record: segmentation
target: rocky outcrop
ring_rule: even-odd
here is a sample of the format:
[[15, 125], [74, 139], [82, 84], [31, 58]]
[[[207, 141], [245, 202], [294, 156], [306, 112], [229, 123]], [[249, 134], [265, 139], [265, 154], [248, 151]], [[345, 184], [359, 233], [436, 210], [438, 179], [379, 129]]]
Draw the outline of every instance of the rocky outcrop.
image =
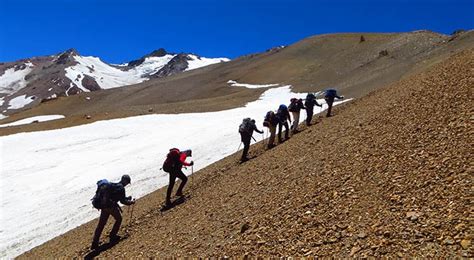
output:
[[170, 53], [168, 53], [164, 48], [160, 48], [160, 49], [152, 51], [152, 52], [144, 56], [137, 60], [130, 61], [128, 64], [129, 67], [134, 67], [139, 65], [143, 63], [147, 57], [162, 57], [168, 54], [172, 54]]
[[94, 78], [88, 75], [84, 75], [84, 78], [82, 80], [82, 86], [83, 86], [89, 90], [92, 91], [96, 91], [101, 89], [100, 87]]
[[160, 78], [176, 74], [181, 72], [185, 70], [188, 66], [188, 60], [190, 59], [187, 54], [182, 53], [177, 55], [173, 58], [173, 59], [155, 74], [151, 75], [152, 78]]

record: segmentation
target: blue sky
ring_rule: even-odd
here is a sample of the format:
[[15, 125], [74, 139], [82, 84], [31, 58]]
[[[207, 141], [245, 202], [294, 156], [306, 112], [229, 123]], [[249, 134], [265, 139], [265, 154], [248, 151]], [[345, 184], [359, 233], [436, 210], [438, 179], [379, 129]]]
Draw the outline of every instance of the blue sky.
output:
[[97, 56], [108, 62], [119, 63], [138, 58], [160, 47], [172, 52], [191, 52], [208, 57], [225, 57], [234, 58], [241, 55], [263, 51], [274, 46], [291, 44], [308, 36], [325, 33], [350, 32], [402, 32], [423, 29], [449, 34], [458, 29], [474, 29], [474, 0], [396, 0], [392, 1], [380, 0], [351, 1], [347, 0], [177, 0], [43, 0], [0, 0], [0, 61], [10, 61], [35, 56], [55, 54], [70, 48], [75, 48], [83, 55]]

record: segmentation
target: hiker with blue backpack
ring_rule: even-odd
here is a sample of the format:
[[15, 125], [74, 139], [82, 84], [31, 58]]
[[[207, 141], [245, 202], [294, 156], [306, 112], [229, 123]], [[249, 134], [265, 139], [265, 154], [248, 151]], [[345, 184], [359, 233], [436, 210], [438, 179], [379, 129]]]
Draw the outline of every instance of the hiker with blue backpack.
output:
[[305, 103], [304, 103], [306, 110], [307, 116], [306, 121], [306, 125], [310, 127], [312, 119], [313, 115], [313, 111], [315, 105], [316, 106], [322, 107], [322, 105], [317, 102], [316, 97], [313, 93], [308, 93], [305, 99]]
[[180, 197], [184, 197], [183, 189], [186, 184], [188, 179], [186, 175], [182, 171], [183, 166], [193, 166], [194, 162], [192, 161], [189, 163], [186, 162], [187, 157], [192, 157], [192, 150], [188, 149], [188, 150], [181, 151], [175, 148], [170, 149], [166, 159], [163, 164], [162, 168], [165, 172], [169, 173], [169, 184], [167, 190], [165, 203], [165, 207], [169, 207], [172, 205], [171, 200], [171, 194], [177, 177], [181, 180], [181, 182], [176, 192], [176, 196]]
[[325, 100], [328, 106], [326, 117], [332, 117], [331, 112], [334, 100], [335, 100], [335, 98], [339, 99], [343, 99], [345, 97], [343, 96], [339, 96], [337, 95], [337, 91], [334, 89], [327, 89], [325, 92]]
[[249, 161], [247, 155], [249, 150], [252, 137], [254, 131], [259, 132], [257, 133], [263, 134], [263, 131], [258, 130], [254, 120], [250, 118], [245, 118], [239, 126], [239, 132], [241, 136], [241, 141], [244, 145], [243, 154], [242, 152], [241, 162]]
[[285, 127], [285, 141], [290, 138], [289, 137], [289, 127], [288, 120], [291, 124], [291, 120], [289, 112], [287, 106], [283, 104], [281, 104], [278, 109], [276, 114], [278, 119], [278, 142], [281, 143], [282, 141], [281, 137], [282, 133], [282, 128]]
[[91, 246], [92, 251], [93, 250], [97, 249], [99, 245], [99, 239], [110, 215], [115, 219], [115, 222], [110, 233], [109, 238], [111, 243], [118, 242], [121, 237], [117, 235], [121, 225], [122, 220], [121, 209], [117, 202], [119, 202], [125, 205], [131, 205], [135, 203], [135, 200], [130, 197], [126, 197], [125, 190], [125, 186], [131, 183], [131, 179], [129, 175], [123, 175], [119, 183], [113, 183], [103, 180], [98, 181], [96, 195], [92, 198], [92, 203], [95, 208], [101, 211], [98, 224], [96, 228]]

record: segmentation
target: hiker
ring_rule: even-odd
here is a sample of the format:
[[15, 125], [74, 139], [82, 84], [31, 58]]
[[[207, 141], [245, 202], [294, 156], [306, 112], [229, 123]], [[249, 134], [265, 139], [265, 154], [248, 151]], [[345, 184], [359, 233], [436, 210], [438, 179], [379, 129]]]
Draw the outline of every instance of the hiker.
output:
[[343, 99], [345, 97], [343, 96], [339, 96], [337, 95], [337, 91], [334, 89], [327, 89], [325, 92], [325, 100], [328, 106], [328, 110], [326, 116], [327, 117], [332, 117], [331, 112], [333, 104], [335, 98], [339, 99]]
[[177, 177], [182, 181], [181, 182], [176, 193], [176, 196], [181, 197], [183, 196], [183, 189], [188, 179], [186, 175], [182, 171], [182, 166], [193, 166], [194, 162], [187, 163], [186, 160], [187, 157], [192, 157], [192, 152], [190, 149], [182, 151], [176, 148], [172, 148], [169, 152], [165, 161], [163, 165], [163, 170], [169, 173], [169, 183], [166, 195], [165, 206], [170, 206], [171, 202], [170, 197]]
[[293, 133], [297, 133], [298, 131], [299, 120], [300, 114], [301, 109], [305, 109], [305, 107], [302, 99], [292, 98], [290, 101], [290, 105], [288, 106], [288, 110], [292, 113], [293, 119], [293, 123], [291, 128]]
[[263, 131], [258, 130], [255, 123], [255, 120], [249, 118], [245, 118], [239, 127], [239, 132], [241, 136], [241, 141], [244, 145], [243, 154], [242, 152], [241, 162], [244, 162], [248, 160], [247, 156], [250, 146], [251, 138], [253, 138], [252, 135], [254, 130], [259, 133], [263, 135]]
[[281, 143], [282, 141], [281, 137], [283, 125], [285, 128], [285, 140], [289, 139], [289, 129], [288, 120], [291, 124], [291, 119], [289, 114], [287, 106], [283, 104], [281, 104], [278, 109], [277, 114], [276, 113], [279, 122], [278, 123], [278, 142]]
[[306, 125], [310, 127], [313, 115], [313, 109], [315, 105], [321, 107], [323, 106], [317, 102], [316, 97], [313, 93], [308, 93], [306, 97], [304, 105], [305, 105], [306, 109], [307, 116], [306, 121]]
[[[91, 246], [91, 249], [94, 250], [98, 248], [99, 244], [99, 240], [102, 232], [105, 226], [110, 215], [116, 220], [111, 231], [109, 237], [111, 243], [118, 242], [121, 237], [117, 235], [122, 221], [121, 209], [117, 202], [119, 202], [125, 205], [131, 205], [136, 202], [130, 197], [126, 197], [125, 191], [124, 187], [131, 183], [131, 179], [129, 175], [123, 175], [119, 183], [110, 183], [105, 180], [104, 189], [101, 193], [101, 197], [100, 199], [104, 202], [97, 208], [101, 211], [98, 224], [96, 228]], [[100, 185], [98, 189], [101, 187]]]
[[274, 111], [268, 111], [264, 119], [263, 125], [264, 127], [268, 127], [270, 134], [267, 147], [269, 149], [273, 148], [275, 146], [274, 142], [276, 133], [276, 128], [278, 124], [279, 120]]

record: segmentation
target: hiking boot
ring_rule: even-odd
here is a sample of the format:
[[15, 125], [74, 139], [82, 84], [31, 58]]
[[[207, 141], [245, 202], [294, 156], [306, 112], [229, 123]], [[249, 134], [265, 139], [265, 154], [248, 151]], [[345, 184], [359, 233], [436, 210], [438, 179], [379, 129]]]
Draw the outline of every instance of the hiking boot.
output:
[[175, 195], [178, 197], [183, 197], [184, 195], [180, 190], [178, 193], [177, 191]]
[[241, 158], [241, 162], [245, 162], [249, 160], [247, 157], [243, 157], [245, 158]]
[[109, 242], [111, 243], [115, 243], [119, 241], [120, 241], [120, 240], [122, 237], [118, 235], [111, 235], [109, 238]]

